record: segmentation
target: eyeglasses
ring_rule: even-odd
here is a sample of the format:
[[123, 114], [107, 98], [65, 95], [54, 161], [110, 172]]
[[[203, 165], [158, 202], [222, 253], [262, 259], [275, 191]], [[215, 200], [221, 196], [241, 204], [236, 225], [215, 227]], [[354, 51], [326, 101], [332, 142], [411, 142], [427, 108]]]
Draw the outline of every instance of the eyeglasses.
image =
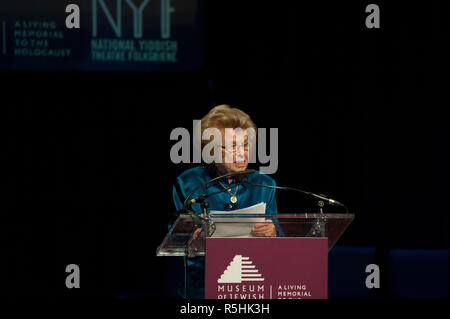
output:
[[233, 153], [233, 154], [237, 152], [238, 148], [241, 149], [242, 149], [243, 147], [244, 151], [248, 151], [248, 143], [243, 144], [230, 146], [222, 146], [222, 148], [225, 152], [230, 154]]

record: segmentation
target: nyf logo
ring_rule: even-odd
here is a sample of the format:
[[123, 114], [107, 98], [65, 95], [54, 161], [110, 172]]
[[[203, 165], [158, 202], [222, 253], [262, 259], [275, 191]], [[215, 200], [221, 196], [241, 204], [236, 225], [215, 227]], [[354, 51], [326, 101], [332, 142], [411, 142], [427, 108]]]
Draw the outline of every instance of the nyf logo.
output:
[[[133, 24], [133, 34], [134, 38], [141, 38], [143, 35], [143, 12], [144, 10], [150, 2], [155, 2], [155, 0], [109, 0], [92, 0], [92, 36], [97, 38], [98, 32], [98, 17], [103, 14], [117, 38], [122, 38], [122, 32], [123, 18], [130, 19], [129, 15], [122, 15], [123, 2], [131, 9], [132, 13], [131, 17]], [[170, 0], [160, 0], [160, 35], [162, 39], [170, 39], [170, 14], [175, 11], [174, 8], [170, 7]]]
[[241, 283], [245, 281], [264, 281], [264, 279], [261, 275], [256, 267], [248, 257], [244, 257], [241, 255], [235, 255], [233, 259], [220, 277], [217, 281], [219, 283]]

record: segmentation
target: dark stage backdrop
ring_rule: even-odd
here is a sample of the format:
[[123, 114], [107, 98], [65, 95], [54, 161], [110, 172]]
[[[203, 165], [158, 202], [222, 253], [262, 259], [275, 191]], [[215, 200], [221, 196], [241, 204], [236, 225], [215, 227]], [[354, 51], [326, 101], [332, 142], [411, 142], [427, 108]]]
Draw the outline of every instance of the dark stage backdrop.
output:
[[[167, 292], [164, 275], [167, 271], [167, 259], [155, 257], [156, 248], [167, 231], [167, 223], [172, 212], [172, 184], [176, 176], [191, 165], [174, 165], [168, 154], [174, 142], [169, 139], [170, 132], [177, 127], [192, 129], [192, 120], [201, 118], [214, 104], [227, 103], [247, 111], [259, 127], [279, 129], [279, 169], [273, 176], [279, 184], [325, 194], [347, 204], [356, 218], [338, 244], [376, 247], [385, 251], [392, 248], [448, 248], [448, 35], [443, 29], [444, 10], [436, 3], [380, 3], [382, 29], [365, 29], [365, 2], [339, 2], [316, 5], [245, 4], [241, 2], [205, 5], [204, 66], [184, 73], [116, 72], [3, 70], [0, 103], [3, 147], [1, 165], [3, 169], [1, 211], [2, 282], [0, 294], [88, 295], [134, 293], [164, 296]], [[278, 193], [279, 212], [308, 212], [315, 209], [313, 203], [294, 194]], [[80, 265], [82, 290], [70, 291], [65, 288], [65, 266], [71, 263]]]

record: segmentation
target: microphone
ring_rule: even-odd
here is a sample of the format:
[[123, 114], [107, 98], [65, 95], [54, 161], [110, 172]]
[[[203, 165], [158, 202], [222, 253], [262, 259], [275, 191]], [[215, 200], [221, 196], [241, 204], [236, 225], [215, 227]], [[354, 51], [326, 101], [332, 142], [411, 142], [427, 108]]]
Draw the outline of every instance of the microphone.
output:
[[209, 197], [222, 192], [226, 191], [235, 186], [231, 186], [228, 188], [226, 188], [217, 192], [202, 195], [190, 200], [189, 199], [195, 191], [202, 187], [219, 179], [226, 177], [230, 177], [232, 176], [236, 178], [238, 184], [242, 184], [245, 180], [246, 181], [249, 175], [254, 173], [256, 171], [252, 169], [247, 169], [243, 171], [229, 173], [213, 178], [202, 184], [198, 186], [188, 195], [184, 201], [182, 210], [185, 210], [193, 204], [197, 203], [201, 203]]
[[248, 184], [255, 186], [271, 188], [275, 189], [288, 190], [299, 192], [313, 197], [333, 206], [337, 206], [344, 207], [348, 214], [348, 210], [347, 206], [340, 202], [336, 200], [328, 198], [322, 194], [320, 195], [310, 192], [295, 188], [291, 187], [278, 186], [268, 185], [258, 184], [247, 181]]
[[321, 200], [329, 204], [330, 205], [337, 206], [346, 207], [344, 204], [336, 200], [329, 198], [322, 194], [319, 195], [311, 192], [305, 192], [305, 193], [310, 195], [311, 196]]
[[[187, 212], [187, 213], [193, 220], [197, 218], [204, 222], [208, 223], [209, 225], [208, 229], [212, 229], [212, 231], [209, 235], [213, 233], [215, 229], [214, 223], [206, 215], [206, 210], [209, 205], [204, 205], [202, 204], [203, 214], [199, 215], [192, 210], [191, 205], [195, 203], [203, 203], [208, 197], [212, 196], [230, 189], [235, 186], [228, 187], [213, 193], [208, 194], [204, 194], [193, 199], [189, 200], [193, 193], [200, 188], [221, 178], [232, 176], [243, 178], [239, 181], [237, 177], [238, 182], [239, 186], [243, 180], [247, 180], [245, 176], [252, 174], [256, 171], [252, 169], [247, 169], [247, 170], [225, 174], [211, 179], [206, 182], [201, 184], [191, 191], [184, 201], [181, 211]], [[207, 231], [210, 232], [211, 230]], [[189, 245], [185, 246], [188, 247]]]

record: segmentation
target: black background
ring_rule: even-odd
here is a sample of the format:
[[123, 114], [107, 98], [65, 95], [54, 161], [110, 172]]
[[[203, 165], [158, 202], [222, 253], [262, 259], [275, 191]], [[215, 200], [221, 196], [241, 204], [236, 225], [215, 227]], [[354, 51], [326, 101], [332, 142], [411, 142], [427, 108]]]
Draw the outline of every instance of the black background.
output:
[[[213, 105], [227, 103], [245, 110], [259, 127], [279, 129], [279, 169], [274, 176], [278, 185], [291, 186], [325, 194], [347, 204], [356, 218], [338, 244], [376, 247], [380, 250], [395, 248], [448, 248], [448, 35], [443, 29], [445, 12], [438, 2], [377, 2], [381, 9], [381, 29], [366, 29], [365, 1], [338, 1], [313, 4], [224, 2], [206, 4], [205, 65], [201, 70], [181, 73], [1, 71], [2, 172], [1, 227], [2, 264], [0, 293], [10, 295], [110, 295], [130, 293], [166, 296], [166, 259], [154, 255], [167, 230], [167, 223], [173, 210], [171, 196], [173, 179], [190, 165], [176, 165], [170, 162], [169, 151], [174, 142], [169, 140], [170, 132], [177, 127], [185, 127], [192, 131], [192, 120], [201, 118]], [[308, 201], [289, 194], [278, 194], [279, 212], [301, 212], [315, 209]], [[82, 289], [69, 291], [65, 286], [65, 265], [77, 263], [82, 271]]]

